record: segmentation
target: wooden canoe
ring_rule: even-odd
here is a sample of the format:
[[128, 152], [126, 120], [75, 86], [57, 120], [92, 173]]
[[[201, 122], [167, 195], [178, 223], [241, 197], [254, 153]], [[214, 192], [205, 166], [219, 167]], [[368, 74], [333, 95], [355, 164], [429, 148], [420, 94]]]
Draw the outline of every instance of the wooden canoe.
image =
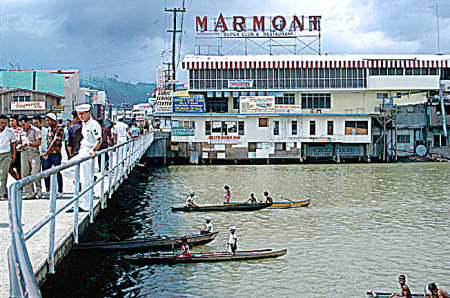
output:
[[[305, 199], [307, 200], [295, 201], [290, 202], [288, 201], [274, 201], [272, 205], [267, 208], [271, 209], [282, 209], [289, 208], [308, 207], [311, 203], [311, 199]], [[240, 202], [230, 202], [230, 205], [251, 205], [250, 203]], [[226, 201], [222, 204], [226, 205]]]
[[[389, 298], [390, 295], [395, 293], [383, 292], [369, 292], [368, 290], [367, 294], [369, 298]], [[426, 297], [425, 294], [412, 294], [412, 297]]]
[[172, 211], [196, 212], [222, 211], [251, 211], [260, 210], [268, 207], [272, 205], [270, 204], [262, 203], [258, 203], [256, 204], [252, 204], [230, 205], [212, 205], [208, 206], [190, 207], [171, 207]]
[[[82, 250], [151, 250], [172, 250], [172, 243], [176, 249], [182, 246], [180, 244], [172, 241], [171, 238], [180, 241], [182, 236], [171, 237], [167, 236], [160, 236], [153, 238], [147, 238], [135, 239], [111, 242], [90, 242], [75, 244], [73, 249]], [[218, 232], [212, 232], [214, 233], [189, 235], [185, 235], [189, 244], [193, 246], [203, 245], [212, 241], [216, 238]]]
[[287, 249], [278, 250], [266, 249], [261, 250], [236, 251], [235, 256], [227, 252], [212, 252], [196, 253], [192, 252], [192, 257], [182, 257], [178, 255], [153, 253], [148, 255], [128, 256], [124, 256], [124, 259], [130, 262], [137, 264], [169, 263], [188, 263], [211, 262], [239, 261], [244, 260], [249, 260], [271, 258], [276, 258], [284, 255], [287, 253]]

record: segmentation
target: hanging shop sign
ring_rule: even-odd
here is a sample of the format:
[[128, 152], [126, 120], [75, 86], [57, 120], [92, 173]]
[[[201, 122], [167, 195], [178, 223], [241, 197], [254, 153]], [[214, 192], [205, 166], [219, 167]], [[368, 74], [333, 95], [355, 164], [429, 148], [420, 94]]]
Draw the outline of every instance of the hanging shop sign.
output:
[[360, 156], [360, 145], [352, 145], [346, 144], [342, 144], [340, 145], [339, 146], [339, 156], [348, 157], [353, 157]]
[[24, 110], [45, 110], [45, 102], [43, 101], [37, 101], [35, 102], [11, 102], [11, 111]]
[[205, 100], [203, 95], [195, 95], [192, 97], [182, 98], [174, 97], [173, 100], [173, 112], [176, 113], [204, 113], [205, 109]]
[[240, 109], [240, 113], [248, 114], [253, 113], [274, 113], [275, 111], [275, 97], [271, 96], [259, 96], [257, 97], [240, 97], [239, 101]]
[[231, 89], [241, 89], [252, 88], [253, 86], [253, 80], [228, 80], [228, 88]]
[[297, 16], [295, 15], [291, 17], [278, 15], [276, 16], [240, 16], [224, 17], [222, 13], [217, 18], [213, 18], [196, 16], [196, 29], [197, 35], [212, 33], [219, 33], [221, 37], [227, 38], [234, 38], [238, 37], [249, 38], [261, 37], [265, 38], [272, 37], [287, 37], [296, 36], [303, 32], [320, 31], [320, 26], [321, 16]]
[[306, 144], [306, 156], [315, 157], [332, 157], [334, 154], [334, 149], [333, 144], [313, 145]]
[[241, 143], [241, 136], [227, 136], [222, 135], [220, 136], [208, 136], [208, 142], [211, 144], [237, 144]]
[[195, 131], [194, 127], [172, 127], [171, 130], [171, 134], [174, 136], [194, 136], [194, 131]]
[[64, 110], [64, 106], [62, 105], [52, 105], [52, 110], [55, 111], [62, 111]]
[[278, 113], [300, 113], [301, 111], [301, 106], [299, 105], [275, 105], [275, 112]]
[[160, 90], [156, 92], [156, 94], [155, 113], [172, 113], [173, 108], [172, 105], [173, 107], [172, 99], [173, 101], [172, 91], [170, 90]]
[[160, 90], [163, 88], [164, 78], [164, 72], [162, 67], [160, 66], [158, 66], [157, 69], [157, 89]]

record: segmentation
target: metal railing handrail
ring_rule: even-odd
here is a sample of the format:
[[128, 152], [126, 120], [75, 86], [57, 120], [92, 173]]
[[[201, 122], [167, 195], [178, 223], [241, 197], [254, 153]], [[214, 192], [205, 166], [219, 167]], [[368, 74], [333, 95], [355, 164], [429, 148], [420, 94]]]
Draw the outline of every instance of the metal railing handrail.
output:
[[[95, 185], [101, 182], [101, 208], [105, 208], [105, 195], [104, 182], [107, 175], [109, 175], [109, 198], [123, 178], [127, 178], [128, 174], [142, 156], [153, 141], [154, 133], [150, 132], [136, 139], [96, 152], [96, 156], [90, 156], [78, 159], [19, 180], [10, 186], [9, 200], [8, 205], [11, 236], [11, 246], [8, 250], [8, 258], [10, 278], [10, 297], [41, 297], [39, 287], [35, 279], [33, 270], [25, 242], [43, 227], [49, 224], [49, 272], [54, 274], [55, 217], [69, 206], [74, 203], [74, 241], [78, 243], [78, 201], [80, 197], [89, 193], [89, 212], [90, 222], [93, 223], [93, 198]], [[26, 233], [24, 234], [21, 223], [22, 199], [22, 187], [47, 177], [51, 178], [50, 206], [48, 215]], [[56, 201], [57, 173], [76, 166], [75, 177], [75, 189], [73, 198], [56, 210]], [[95, 182], [93, 175], [88, 187], [79, 192], [80, 165], [84, 162], [91, 162], [92, 174], [95, 168], [95, 158], [99, 156], [105, 156], [109, 155], [110, 166], [108, 171], [105, 171], [105, 158], [101, 158], [101, 177]], [[113, 158], [115, 152], [115, 163]], [[112, 178], [114, 173], [114, 182]]]

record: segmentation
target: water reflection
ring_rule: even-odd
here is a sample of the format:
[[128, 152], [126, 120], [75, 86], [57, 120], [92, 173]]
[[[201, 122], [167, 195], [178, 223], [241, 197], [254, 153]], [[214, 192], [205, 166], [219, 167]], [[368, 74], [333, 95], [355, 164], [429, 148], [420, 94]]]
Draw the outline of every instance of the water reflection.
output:
[[[54, 278], [43, 287], [43, 293], [50, 295], [64, 290], [64, 296], [124, 296], [128, 297], [161, 295], [166, 296], [293, 296], [316, 297], [330, 296], [347, 297], [364, 297], [366, 290], [398, 290], [396, 276], [401, 273], [407, 275], [408, 283], [414, 292], [423, 292], [423, 286], [434, 280], [445, 289], [450, 288], [449, 228], [450, 224], [449, 165], [441, 163], [417, 164], [287, 165], [229, 166], [173, 166], [165, 168], [150, 168], [133, 173], [130, 180], [116, 193], [115, 198], [83, 240], [87, 241], [119, 238], [123, 239], [149, 235], [173, 235], [193, 233], [204, 224], [204, 216], [212, 216], [214, 227], [221, 232], [213, 243], [193, 250], [224, 250], [228, 235], [227, 226], [233, 225], [237, 227], [239, 249], [270, 248], [288, 248], [288, 254], [280, 259], [229, 263], [136, 266], [123, 261], [120, 254], [71, 253]], [[168, 207], [182, 204], [190, 191], [196, 191], [197, 205], [222, 204], [224, 184], [231, 185], [232, 200], [244, 201], [253, 191], [259, 199], [265, 190], [269, 191], [274, 199], [279, 200], [281, 196], [294, 200], [313, 198], [312, 206], [308, 208], [281, 210], [266, 210], [244, 213], [172, 213]]]

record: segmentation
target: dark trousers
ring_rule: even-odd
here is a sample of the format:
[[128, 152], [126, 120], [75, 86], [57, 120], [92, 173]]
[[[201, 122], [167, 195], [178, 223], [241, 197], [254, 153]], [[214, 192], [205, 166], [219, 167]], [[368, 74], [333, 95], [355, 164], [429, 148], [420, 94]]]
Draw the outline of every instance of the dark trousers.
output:
[[[60, 153], [50, 153], [47, 159], [44, 159], [44, 163], [43, 168], [44, 171], [51, 168], [52, 166], [56, 166], [61, 165], [61, 161], [62, 157]], [[61, 173], [58, 173], [57, 176], [58, 188], [58, 192], [62, 193], [63, 191], [63, 181]], [[45, 180], [46, 189], [50, 191], [50, 177], [46, 177]]]
[[[108, 168], [109, 166], [109, 154], [107, 153], [105, 154], [104, 154], [100, 156], [98, 156], [98, 163], [99, 171], [101, 171], [101, 159], [104, 155], [105, 157], [105, 168]], [[103, 150], [109, 147], [107, 146], [102, 146], [104, 145], [100, 146], [99, 151]]]

